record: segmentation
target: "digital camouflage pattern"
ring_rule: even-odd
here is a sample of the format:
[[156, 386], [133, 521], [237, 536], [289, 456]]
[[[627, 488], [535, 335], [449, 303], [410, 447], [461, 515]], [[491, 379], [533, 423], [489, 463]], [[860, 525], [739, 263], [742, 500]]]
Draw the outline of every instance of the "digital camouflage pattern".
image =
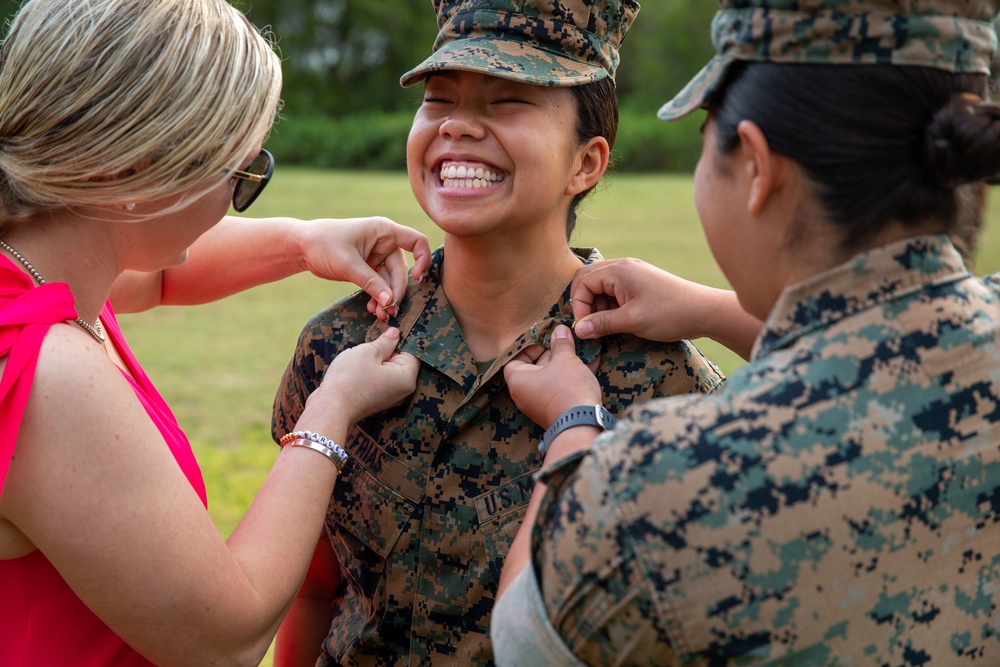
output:
[[712, 38], [717, 54], [678, 95], [659, 110], [658, 116], [665, 121], [680, 118], [703, 106], [711, 93], [721, 82], [729, 66], [736, 61], [820, 64], [871, 64], [923, 66], [964, 73], [988, 73], [991, 58], [997, 47], [997, 37], [993, 22], [1000, 5], [999, 0], [856, 0], [721, 0], [721, 6], [712, 23]]
[[438, 19], [439, 31], [430, 56], [416, 68], [403, 75], [400, 82], [405, 87], [417, 83], [433, 72], [445, 70], [465, 70], [545, 86], [575, 86], [614, 76], [619, 62], [618, 49], [639, 9], [639, 4], [633, 0], [433, 0]]
[[[326, 526], [343, 572], [333, 605], [332, 626], [320, 664], [430, 664], [491, 665], [492, 651], [487, 635], [501, 563], [522, 520], [541, 460], [537, 449], [542, 430], [518, 411], [508, 393], [502, 371], [504, 364], [527, 346], [548, 341], [553, 326], [573, 322], [568, 291], [503, 353], [498, 359], [479, 368], [468, 348], [439, 281], [444, 250], [439, 249], [423, 283], [411, 282], [400, 314], [393, 324], [402, 330], [400, 348], [421, 360], [416, 392], [401, 406], [363, 421], [351, 430], [345, 447], [350, 457], [330, 500]], [[618, 415], [631, 403], [665, 395], [713, 391], [723, 379], [718, 371], [691, 343], [659, 344], [627, 335], [579, 343], [578, 354], [587, 362], [600, 358], [599, 378], [605, 406]], [[308, 395], [319, 385], [326, 369], [340, 351], [377, 337], [387, 328], [367, 312], [368, 295], [360, 292], [318, 314], [306, 325], [276, 397], [273, 430], [276, 439], [293, 428]], [[595, 250], [576, 251], [583, 261], [601, 258]]]
[[[946, 236], [922, 236], [874, 249], [786, 291], [767, 320], [750, 364], [733, 373], [724, 389], [710, 396], [659, 400], [632, 408], [622, 425], [597, 439], [592, 452], [542, 473], [549, 487], [533, 537], [533, 554], [547, 613], [569, 649], [589, 664], [861, 666], [1000, 665], [1000, 429], [1000, 344], [1000, 278], [973, 278]], [[519, 615], [498, 613], [497, 622], [517, 623]]]

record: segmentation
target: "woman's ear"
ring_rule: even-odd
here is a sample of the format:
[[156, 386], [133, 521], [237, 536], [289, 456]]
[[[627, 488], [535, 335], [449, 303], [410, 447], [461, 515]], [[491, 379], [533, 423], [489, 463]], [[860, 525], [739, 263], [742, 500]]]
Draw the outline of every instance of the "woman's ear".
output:
[[744, 175], [748, 178], [750, 185], [747, 200], [747, 211], [754, 215], [759, 215], [767, 203], [786, 182], [788, 174], [788, 166], [786, 158], [773, 152], [760, 128], [752, 120], [741, 120], [737, 127], [737, 132], [740, 142], [740, 152], [742, 159], [742, 168], [746, 170]]
[[610, 148], [605, 137], [598, 136], [592, 138], [577, 153], [576, 169], [566, 189], [566, 195], [574, 196], [591, 188], [599, 182], [608, 167], [610, 156]]

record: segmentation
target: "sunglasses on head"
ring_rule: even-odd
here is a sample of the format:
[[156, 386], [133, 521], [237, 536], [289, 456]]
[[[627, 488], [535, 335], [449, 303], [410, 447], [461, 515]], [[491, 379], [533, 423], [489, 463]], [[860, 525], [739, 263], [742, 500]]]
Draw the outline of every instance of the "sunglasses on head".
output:
[[273, 174], [275, 164], [272, 154], [266, 150], [262, 149], [245, 170], [233, 170], [228, 174], [238, 180], [233, 192], [232, 203], [233, 209], [238, 212], [243, 212], [252, 204], [264, 189]]

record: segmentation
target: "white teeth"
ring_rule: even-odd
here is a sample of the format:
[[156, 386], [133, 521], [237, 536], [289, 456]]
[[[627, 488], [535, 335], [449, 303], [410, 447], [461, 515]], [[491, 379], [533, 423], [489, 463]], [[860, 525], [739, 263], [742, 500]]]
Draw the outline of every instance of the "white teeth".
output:
[[474, 167], [452, 163], [441, 166], [440, 176], [445, 187], [458, 188], [483, 188], [492, 186], [506, 179], [506, 174], [493, 172], [482, 167]]

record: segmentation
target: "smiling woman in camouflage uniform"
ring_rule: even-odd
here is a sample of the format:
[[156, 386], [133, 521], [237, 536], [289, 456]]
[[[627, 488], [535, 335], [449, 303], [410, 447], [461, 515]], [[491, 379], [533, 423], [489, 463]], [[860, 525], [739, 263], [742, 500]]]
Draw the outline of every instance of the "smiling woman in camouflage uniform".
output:
[[[667, 121], [705, 107], [704, 149], [695, 174], [696, 202], [709, 245], [745, 310], [764, 321], [749, 362], [714, 395], [663, 399], [638, 406], [609, 434], [588, 426], [554, 432], [551, 456], [565, 456], [540, 476], [549, 491], [535, 495], [523, 532], [531, 537], [509, 553], [492, 629], [498, 664], [597, 665], [911, 665], [1000, 664], [998, 570], [1000, 547], [1000, 366], [998, 280], [973, 278], [949, 239], [972, 185], [1000, 174], [1000, 106], [985, 101], [990, 59], [996, 47], [996, 1], [725, 0], [712, 28], [718, 55], [659, 115]], [[562, 327], [553, 333], [551, 352], [525, 351], [505, 371], [513, 398], [539, 425], [550, 426], [564, 409], [601, 400], [593, 377], [572, 353], [572, 334]], [[593, 271], [575, 285], [584, 302], [605, 290], [636, 314], [660, 296], [633, 286], [656, 284], [652, 274], [622, 263], [614, 281]], [[648, 320], [633, 324], [648, 332], [658, 325]]]
[[[313, 664], [322, 649], [319, 664], [492, 664], [488, 628], [503, 559], [521, 522], [543, 458], [539, 451], [540, 428], [515, 408], [502, 375], [505, 364], [527, 346], [547, 342], [553, 326], [573, 322], [568, 287], [578, 267], [601, 257], [594, 250], [568, 247], [577, 204], [604, 175], [618, 120], [613, 79], [620, 43], [639, 6], [620, 0], [435, 2], [441, 29], [432, 56], [402, 78], [404, 86], [424, 82], [424, 94], [408, 140], [408, 171], [413, 192], [430, 218], [444, 231], [444, 240], [424, 281], [413, 284], [392, 320], [404, 336], [400, 347], [421, 361], [416, 391], [403, 406], [358, 423], [345, 445], [351, 457], [329, 503], [326, 537], [321, 540], [314, 571], [278, 637], [276, 664]], [[601, 400], [615, 414], [637, 400], [716, 389], [722, 377], [689, 342], [661, 344], [622, 334], [581, 345], [580, 357], [596, 369]], [[280, 436], [292, 424], [333, 358], [349, 347], [378, 335], [387, 326], [369, 313], [367, 296], [359, 293], [318, 314], [306, 326], [275, 401], [274, 433]]]

